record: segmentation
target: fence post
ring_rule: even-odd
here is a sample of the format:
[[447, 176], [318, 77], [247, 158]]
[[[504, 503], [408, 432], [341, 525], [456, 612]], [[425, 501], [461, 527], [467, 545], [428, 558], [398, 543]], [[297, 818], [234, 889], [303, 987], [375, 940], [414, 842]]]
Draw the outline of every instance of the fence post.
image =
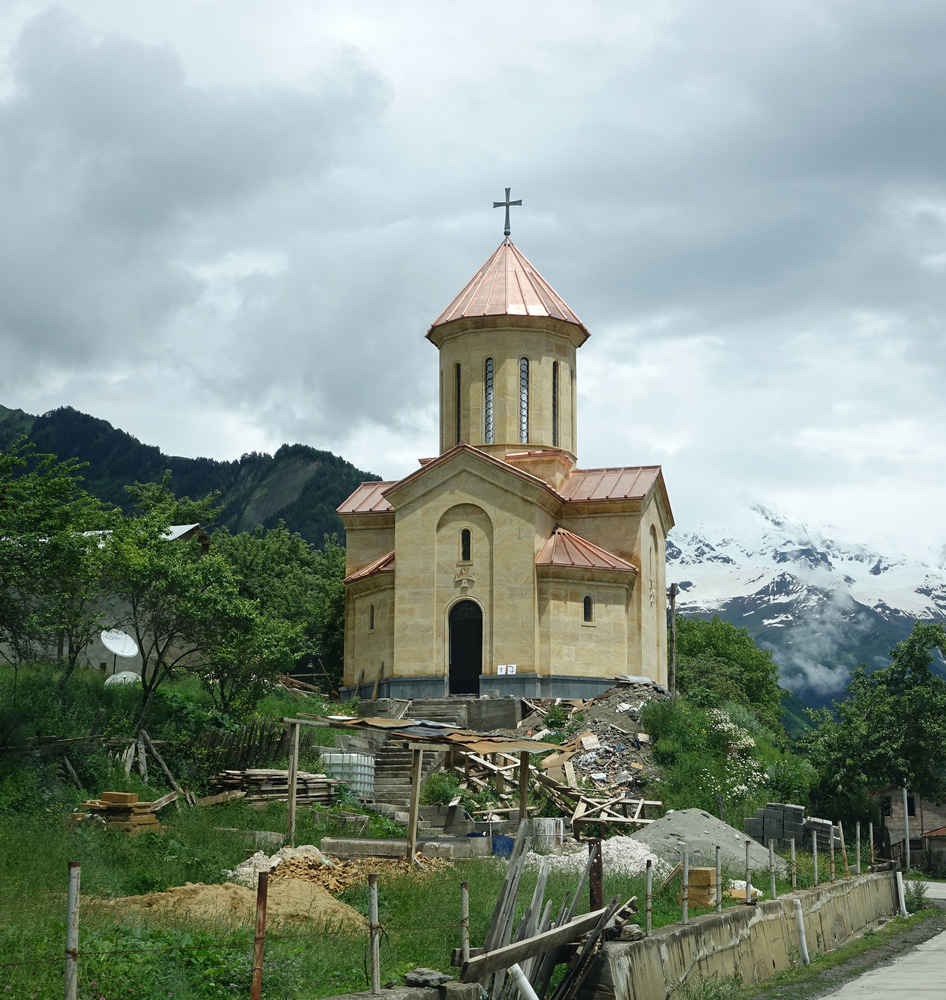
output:
[[791, 836], [790, 841], [791, 869], [791, 878], [792, 890], [793, 892], [797, 890], [797, 876], [796, 849], [795, 838]]
[[771, 899], [777, 898], [776, 886], [775, 869], [774, 838], [769, 838], [769, 857], [770, 879], [770, 883]]
[[842, 859], [845, 870], [845, 878], [850, 878], [850, 870], [846, 848], [842, 820], [837, 823], [841, 845]]
[[290, 755], [288, 773], [287, 834], [288, 846], [293, 847], [295, 843], [295, 836], [297, 781], [300, 732], [300, 724], [294, 721], [289, 722], [290, 730]]
[[81, 866], [80, 862], [68, 862], [68, 883], [65, 963], [65, 1000], [76, 1000], [77, 993], [78, 971], [77, 965], [78, 959], [79, 897]]
[[860, 875], [861, 863], [861, 825], [860, 821], [856, 821], [856, 871], [857, 875]]
[[835, 833], [836, 825], [832, 824], [830, 832], [829, 857], [829, 862], [830, 881], [836, 881], [835, 851]]
[[719, 913], [722, 911], [722, 898], [721, 875], [721, 847], [717, 844], [715, 850], [716, 874], [716, 912]]
[[873, 868], [875, 861], [874, 842], [873, 825], [872, 820], [869, 824], [869, 837], [870, 859], [870, 866]]
[[748, 838], [746, 842], [745, 877], [745, 894], [746, 904], [749, 905], [751, 901], [751, 881], [750, 858], [750, 843]]
[[604, 907], [603, 894], [602, 838], [588, 839], [588, 850], [592, 859], [589, 875], [589, 901], [591, 912]]
[[260, 1000], [262, 984], [262, 973], [265, 943], [266, 915], [268, 892], [268, 871], [260, 871], [258, 874], [256, 924], [251, 982], [250, 1000]]
[[468, 882], [465, 881], [461, 883], [461, 949], [462, 957], [464, 962], [469, 960], [470, 942], [469, 892], [468, 886]]
[[645, 935], [649, 935], [651, 930], [652, 920], [652, 900], [653, 878], [653, 869], [652, 860], [648, 859], [646, 863], [646, 878], [645, 901]]
[[909, 870], [911, 866], [910, 833], [910, 828], [908, 810], [908, 795], [907, 788], [904, 786], [902, 790], [905, 836], [905, 871]]
[[689, 875], [689, 854], [684, 851], [683, 858], [682, 880], [681, 889], [682, 917], [681, 922], [684, 925], [688, 923], [688, 907]]
[[377, 874], [372, 872], [369, 876], [369, 919], [370, 941], [371, 981], [371, 994], [380, 994], [381, 990], [380, 977], [380, 955], [379, 951], [380, 939], [380, 928], [378, 912]]
[[812, 831], [813, 872], [813, 884], [816, 889], [819, 885], [818, 866], [818, 831], [816, 826]]

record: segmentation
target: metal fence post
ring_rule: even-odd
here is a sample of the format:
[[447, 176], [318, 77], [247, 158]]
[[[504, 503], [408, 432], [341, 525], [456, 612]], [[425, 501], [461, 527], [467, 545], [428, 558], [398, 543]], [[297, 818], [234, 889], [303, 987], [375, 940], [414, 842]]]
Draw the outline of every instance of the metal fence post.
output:
[[80, 862], [68, 862], [68, 883], [65, 963], [65, 1000], [76, 1000], [78, 977], [78, 939], [79, 917], [79, 895], [81, 866]]

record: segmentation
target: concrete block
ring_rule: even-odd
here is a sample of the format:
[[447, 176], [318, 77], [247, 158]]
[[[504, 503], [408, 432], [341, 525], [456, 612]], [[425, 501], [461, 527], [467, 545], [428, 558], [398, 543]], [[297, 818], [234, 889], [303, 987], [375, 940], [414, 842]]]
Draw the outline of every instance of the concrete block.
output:
[[478, 983], [463, 983], [456, 981], [450, 981], [438, 987], [439, 995], [439, 1000], [479, 1000], [482, 993], [482, 986]]

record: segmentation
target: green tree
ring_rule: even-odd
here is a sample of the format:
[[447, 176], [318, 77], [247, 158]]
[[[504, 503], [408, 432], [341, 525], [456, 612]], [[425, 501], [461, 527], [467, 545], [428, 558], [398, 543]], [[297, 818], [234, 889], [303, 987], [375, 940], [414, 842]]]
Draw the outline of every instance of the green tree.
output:
[[715, 616], [710, 619], [676, 617], [676, 674], [678, 690], [699, 703], [710, 706], [732, 702], [748, 708], [767, 726], [777, 729], [780, 719], [782, 692], [778, 685], [779, 671], [769, 650], [759, 649], [746, 628], [740, 628]]
[[48, 655], [49, 649], [57, 649], [62, 673], [59, 685], [61, 691], [76, 665], [82, 651], [100, 629], [108, 613], [108, 601], [104, 583], [108, 570], [100, 532], [114, 524], [115, 513], [81, 488], [80, 464], [72, 459], [61, 463], [54, 455], [38, 454], [22, 439], [0, 455], [0, 647], [13, 663]]
[[905, 788], [925, 798], [941, 801], [946, 799], [946, 771], [942, 759], [942, 748], [946, 740], [946, 681], [931, 670], [935, 650], [946, 651], [946, 625], [917, 621], [909, 637], [893, 648], [891, 665], [868, 674], [863, 664], [852, 672], [845, 698], [834, 703], [833, 708], [810, 713], [819, 726], [806, 740], [809, 758], [820, 776], [815, 793], [821, 803], [832, 806], [837, 813], [854, 816], [865, 809], [868, 791], [890, 784]]
[[[112, 589], [118, 610], [116, 625], [129, 630], [137, 641], [141, 658], [142, 708], [137, 727], [143, 726], [157, 688], [177, 669], [197, 669], [214, 640], [220, 638], [219, 610], [238, 594], [226, 563], [206, 553], [206, 537], [196, 525], [217, 515], [216, 493], [195, 501], [175, 497], [170, 488], [170, 472], [159, 482], [126, 487], [140, 513], [124, 518], [106, 538], [111, 557]], [[172, 529], [186, 525], [192, 530], [182, 533]]]
[[321, 550], [315, 548], [298, 534], [290, 533], [281, 522], [276, 528], [234, 535], [222, 528], [213, 534], [213, 550], [229, 562], [239, 582], [240, 594], [257, 602], [265, 614], [281, 620], [293, 628], [294, 641], [292, 659], [297, 666], [320, 663], [336, 688], [342, 676], [344, 639], [344, 585], [345, 551], [334, 536], [326, 536]]

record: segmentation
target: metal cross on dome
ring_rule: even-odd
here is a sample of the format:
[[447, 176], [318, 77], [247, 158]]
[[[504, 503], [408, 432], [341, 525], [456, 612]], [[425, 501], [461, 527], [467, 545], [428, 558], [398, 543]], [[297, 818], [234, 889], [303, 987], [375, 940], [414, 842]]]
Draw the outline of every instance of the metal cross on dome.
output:
[[510, 194], [511, 188], [507, 187], [505, 190], [505, 196], [506, 200], [504, 202], [496, 201], [493, 202], [493, 208], [505, 207], [505, 223], [504, 234], [507, 238], [511, 233], [510, 224], [510, 206], [522, 206], [522, 199], [510, 201]]

